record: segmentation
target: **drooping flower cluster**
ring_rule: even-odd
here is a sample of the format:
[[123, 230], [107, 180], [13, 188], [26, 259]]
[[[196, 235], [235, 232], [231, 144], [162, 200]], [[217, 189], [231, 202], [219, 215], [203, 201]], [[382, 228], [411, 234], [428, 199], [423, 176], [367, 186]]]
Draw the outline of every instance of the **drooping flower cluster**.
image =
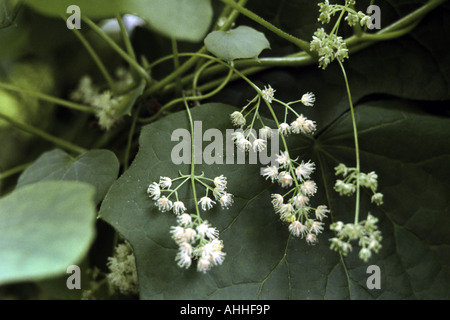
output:
[[[314, 133], [316, 129], [316, 125], [314, 121], [310, 120], [302, 114], [297, 113], [290, 105], [300, 102], [306, 106], [313, 107], [315, 100], [315, 95], [310, 92], [306, 93], [297, 101], [286, 103], [275, 98], [275, 89], [268, 85], [252, 100], [240, 111], [235, 111], [230, 115], [231, 121], [233, 125], [242, 129], [242, 132], [238, 131], [232, 134], [233, 140], [240, 151], [248, 151], [252, 148], [254, 152], [262, 152], [267, 146], [267, 140], [271, 137], [273, 129], [268, 126], [264, 125], [264, 122], [259, 113], [261, 98], [270, 104], [276, 102], [286, 108], [286, 112], [291, 111], [297, 118], [291, 123], [284, 122], [280, 123], [276, 129], [278, 133], [284, 136], [291, 134], [310, 134]], [[256, 118], [262, 123], [262, 128], [259, 129], [259, 137], [257, 137], [253, 129]], [[252, 121], [247, 127], [246, 118], [253, 114]], [[245, 112], [248, 107], [253, 104], [255, 105], [247, 112]]]
[[336, 59], [342, 61], [346, 58], [348, 58], [348, 50], [346, 44], [341, 36], [337, 36], [336, 34], [327, 34], [323, 28], [319, 28], [314, 34], [313, 39], [310, 44], [310, 49], [317, 52], [319, 56], [319, 67], [325, 69], [330, 63]]
[[125, 241], [124, 243], [118, 244], [114, 251], [114, 256], [108, 258], [107, 265], [111, 272], [107, 274], [107, 280], [113, 289], [117, 290], [121, 293], [126, 295], [138, 293], [138, 283], [136, 266], [134, 254], [130, 244]]
[[325, 205], [321, 205], [316, 208], [310, 207], [310, 199], [317, 191], [317, 186], [310, 176], [315, 170], [315, 163], [310, 161], [298, 163], [296, 160], [291, 159], [287, 151], [280, 153], [277, 160], [279, 167], [273, 166], [269, 166], [263, 170], [263, 176], [284, 188], [292, 188], [285, 194], [272, 194], [272, 205], [282, 221], [289, 223], [288, 231], [294, 236], [304, 238], [308, 244], [314, 244], [318, 241], [316, 236], [323, 231], [324, 225], [322, 221], [327, 215], [330, 212]]
[[[72, 92], [70, 98], [75, 101], [77, 101], [90, 106], [94, 108], [96, 116], [98, 119], [98, 123], [101, 128], [108, 131], [119, 121], [120, 117], [119, 110], [123, 101], [123, 96], [116, 96], [109, 90], [100, 91], [93, 83], [92, 79], [88, 76], [83, 76], [80, 81], [76, 90]], [[132, 84], [132, 79], [130, 74], [126, 70], [119, 68], [116, 73], [119, 78], [116, 84], [118, 88]]]
[[[180, 268], [189, 268], [192, 264], [193, 259], [197, 259], [197, 271], [205, 273], [212, 267], [223, 263], [226, 254], [222, 252], [223, 244], [222, 240], [218, 239], [219, 235], [219, 231], [200, 217], [199, 208], [205, 211], [212, 209], [218, 202], [223, 209], [228, 209], [234, 203], [233, 195], [227, 192], [227, 179], [223, 174], [212, 179], [207, 178], [202, 175], [193, 177], [196, 182], [206, 189], [206, 194], [195, 203], [197, 210], [197, 214], [187, 214], [187, 209], [184, 203], [178, 199], [178, 189], [185, 183], [192, 178], [190, 175], [183, 175], [174, 179], [167, 177], [160, 177], [159, 182], [154, 182], [149, 185], [147, 192], [150, 198], [155, 201], [156, 207], [162, 212], [167, 212], [172, 211], [177, 217], [177, 225], [171, 227], [171, 236], [177, 244], [179, 248], [175, 260]], [[181, 181], [176, 188], [172, 188], [172, 184], [177, 181]], [[211, 191], [214, 200], [208, 195]], [[167, 196], [162, 194], [167, 192]], [[175, 199], [170, 198], [174, 195]]]
[[370, 22], [370, 16], [366, 15], [361, 11], [355, 11], [354, 8], [356, 1], [354, 0], [346, 0], [345, 6], [338, 4], [330, 4], [329, 0], [325, 0], [324, 2], [318, 3], [320, 16], [317, 20], [323, 24], [327, 24], [331, 21], [331, 17], [337, 13], [343, 11], [346, 13], [345, 21], [347, 21], [348, 25], [352, 27], [359, 23], [362, 27], [366, 25], [369, 20]]
[[357, 187], [357, 180], [359, 177], [360, 186], [368, 188], [372, 191], [373, 194], [371, 198], [372, 203], [374, 203], [379, 206], [383, 204], [383, 193], [377, 192], [378, 184], [378, 175], [373, 171], [369, 173], [358, 173], [356, 168], [349, 168], [342, 163], [335, 167], [335, 175], [341, 175], [345, 178], [343, 180], [337, 179], [334, 188], [340, 195], [352, 196], [355, 192]]
[[336, 232], [337, 237], [332, 238], [330, 239], [331, 243], [330, 247], [331, 249], [339, 252], [345, 256], [352, 250], [352, 246], [350, 242], [355, 240], [359, 240], [359, 245], [361, 248], [359, 252], [359, 258], [366, 262], [372, 256], [372, 251], [376, 253], [382, 248], [381, 244], [382, 238], [381, 233], [378, 229], [377, 225], [378, 219], [368, 213], [367, 219], [356, 224], [351, 223], [345, 224], [341, 221], [334, 223], [330, 226], [331, 230]]
[[[346, 58], [348, 58], [348, 50], [343, 38], [337, 35], [341, 19], [339, 17], [332, 32], [329, 35], [323, 28], [319, 28], [314, 34], [310, 43], [310, 49], [317, 52], [319, 56], [319, 67], [324, 69], [335, 59], [342, 62]], [[345, 19], [350, 27], [360, 24], [362, 26], [368, 25], [371, 21], [369, 16], [360, 11], [354, 11], [355, 0], [346, 0], [345, 5], [337, 4], [330, 4], [328, 0], [323, 1], [325, 2], [318, 3], [320, 16], [317, 20], [323, 24], [329, 24], [332, 16], [339, 12], [346, 14]]]

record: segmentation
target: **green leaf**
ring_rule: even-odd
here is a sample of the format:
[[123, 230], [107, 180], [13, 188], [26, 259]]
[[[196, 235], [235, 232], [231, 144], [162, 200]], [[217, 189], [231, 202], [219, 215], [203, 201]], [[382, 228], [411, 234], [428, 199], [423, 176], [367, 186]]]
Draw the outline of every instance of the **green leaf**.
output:
[[78, 263], [86, 254], [94, 238], [96, 209], [93, 200], [95, 190], [91, 185], [77, 182], [61, 181], [57, 182], [42, 182], [26, 186], [13, 192], [0, 200], [0, 284], [22, 281], [37, 280], [65, 273], [68, 266]]
[[210, 0], [133, 0], [126, 2], [126, 8], [129, 13], [134, 13], [146, 21], [151, 28], [169, 37], [172, 37], [178, 40], [183, 40], [193, 42], [198, 42], [202, 40], [206, 34], [211, 24], [213, 12]]
[[20, 9], [21, 5], [20, 0], [1, 0], [0, 3], [0, 29], [3, 28], [10, 26], [14, 21], [17, 14]]
[[[171, 38], [193, 42], [200, 42], [206, 34], [211, 24], [213, 12], [210, 0], [130, 0], [126, 1], [120, 0], [99, 0], [95, 1], [81, 0], [75, 4], [80, 7], [81, 14], [93, 19], [106, 18], [113, 18], [118, 13], [127, 13], [134, 14], [145, 20], [151, 28]], [[74, 1], [68, 0], [25, 0], [27, 4], [42, 13], [52, 16], [67, 16], [66, 12], [68, 7], [74, 4]]]
[[104, 197], [112, 183], [117, 179], [119, 170], [119, 163], [116, 156], [111, 151], [105, 150], [91, 150], [81, 155], [75, 159], [62, 150], [56, 149], [43, 154], [29, 167], [25, 170], [19, 178], [16, 189], [18, 189], [26, 185], [42, 181], [64, 180], [86, 182], [96, 187], [95, 203], [99, 203]]
[[81, 14], [85, 15], [92, 19], [115, 17], [116, 13], [121, 13], [125, 2], [121, 0], [98, 0], [94, 1], [84, 0], [79, 0], [75, 2], [71, 0], [25, 0], [25, 3], [34, 9], [44, 14], [57, 17], [66, 16], [72, 14], [71, 12], [67, 13], [68, 6], [76, 5], [80, 8]]
[[262, 51], [270, 48], [270, 44], [264, 34], [252, 28], [245, 26], [240, 26], [235, 29], [228, 31], [212, 31], [205, 39], [205, 45], [209, 51], [218, 57], [228, 61], [232, 61], [238, 59], [253, 58], [257, 58]]
[[[178, 268], [175, 263], [176, 247], [169, 234], [169, 227], [176, 224], [174, 215], [159, 212], [146, 193], [147, 186], [161, 176], [176, 177], [179, 171], [187, 174], [189, 165], [174, 165], [171, 160], [171, 150], [179, 141], [170, 142], [171, 133], [177, 128], [189, 128], [186, 112], [179, 112], [143, 128], [140, 140], [140, 150], [133, 164], [111, 188], [102, 205], [100, 215], [130, 241], [135, 251], [140, 282], [141, 298], [148, 299], [401, 299], [409, 298], [428, 299], [450, 297], [450, 265], [448, 258], [450, 218], [447, 193], [449, 188], [450, 175], [447, 164], [450, 159], [450, 150], [438, 142], [450, 139], [448, 131], [449, 120], [411, 110], [411, 105], [394, 101], [385, 101], [378, 103], [358, 106], [357, 113], [360, 136], [363, 171], [376, 171], [379, 176], [380, 191], [385, 194], [385, 205], [378, 207], [369, 204], [370, 194], [363, 193], [361, 220], [369, 211], [380, 219], [379, 225], [384, 237], [382, 251], [371, 258], [367, 264], [359, 260], [356, 248], [349, 256], [342, 259], [337, 253], [330, 250], [328, 241], [333, 235], [327, 228], [319, 237], [319, 244], [309, 247], [303, 239], [293, 238], [274, 212], [270, 202], [270, 194], [280, 190], [259, 176], [260, 165], [214, 165], [198, 164], [195, 170], [211, 177], [226, 174], [229, 192], [235, 195], [235, 204], [228, 210], [214, 209], [201, 215], [218, 228], [227, 255], [222, 266], [215, 267], [206, 275], [197, 272], [194, 266], [187, 270]], [[291, 150], [302, 159], [315, 161], [318, 168], [313, 178], [318, 183], [320, 192], [313, 200], [313, 205], [326, 204], [331, 207], [333, 215], [326, 223], [339, 220], [353, 222], [354, 198], [340, 197], [333, 189], [335, 178], [332, 168], [341, 161], [353, 166], [354, 158], [352, 128], [349, 114], [345, 114], [316, 139], [311, 140], [296, 136], [291, 139]], [[213, 127], [223, 131], [231, 126], [228, 115], [236, 108], [219, 104], [209, 104], [192, 109], [193, 121], [202, 121], [204, 131]], [[368, 266], [373, 264], [381, 267], [381, 290], [369, 290], [366, 286]], [[188, 212], [193, 210], [190, 187], [180, 193], [182, 202], [189, 203]]]

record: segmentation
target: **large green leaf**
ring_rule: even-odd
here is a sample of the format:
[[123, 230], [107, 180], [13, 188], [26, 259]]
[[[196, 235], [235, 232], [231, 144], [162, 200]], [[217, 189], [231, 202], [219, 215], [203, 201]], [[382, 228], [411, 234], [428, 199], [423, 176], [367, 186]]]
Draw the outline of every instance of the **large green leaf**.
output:
[[212, 20], [213, 12], [210, 0], [134, 0], [126, 1], [125, 5], [128, 12], [136, 14], [143, 19], [154, 29], [167, 36], [180, 40], [184, 40], [194, 42], [200, 42], [206, 34], [210, 26]]
[[13, 192], [0, 200], [0, 284], [22, 281], [42, 279], [65, 273], [68, 266], [79, 263], [86, 254], [94, 238], [95, 232], [95, 217], [96, 211], [93, 199], [95, 191], [93, 187], [84, 183], [63, 181], [42, 182], [26, 186]]
[[[329, 250], [329, 238], [334, 237], [330, 231], [325, 231], [316, 246], [308, 246], [304, 240], [290, 237], [286, 226], [279, 221], [270, 204], [270, 194], [278, 190], [259, 175], [260, 165], [196, 165], [197, 171], [213, 177], [223, 173], [229, 178], [229, 192], [235, 194], [235, 204], [228, 210], [215, 209], [203, 217], [219, 228], [227, 256], [222, 266], [216, 267], [206, 275], [199, 273], [192, 266], [190, 270], [179, 269], [174, 261], [176, 247], [169, 235], [169, 227], [176, 224], [173, 215], [160, 213], [146, 193], [147, 186], [161, 176], [175, 177], [179, 170], [184, 173], [188, 172], [188, 165], [175, 166], [171, 160], [171, 150], [178, 142], [170, 142], [171, 133], [177, 128], [188, 128], [187, 115], [182, 111], [143, 128], [140, 140], [140, 150], [133, 164], [113, 186], [103, 202], [100, 215], [130, 241], [135, 250], [142, 299], [355, 299], [450, 298], [450, 265], [448, 259], [449, 228], [448, 195], [450, 176], [447, 164], [450, 156], [449, 146], [440, 142], [449, 140], [448, 120], [414, 111], [411, 105], [392, 101], [358, 106], [357, 114], [360, 133], [363, 171], [375, 171], [379, 174], [380, 189], [385, 195], [385, 204], [380, 208], [368, 205], [369, 195], [363, 194], [361, 218], [369, 211], [380, 219], [380, 227], [384, 237], [382, 251], [365, 264], [357, 257], [358, 249], [343, 259], [336, 253]], [[315, 204], [328, 204], [333, 211], [332, 221], [353, 222], [354, 198], [341, 198], [333, 190], [334, 180], [333, 167], [341, 161], [354, 166], [354, 150], [350, 114], [346, 114], [313, 141], [298, 137], [291, 140], [292, 152], [306, 160], [313, 159], [319, 168], [315, 178], [321, 190], [314, 200]], [[224, 130], [231, 127], [228, 115], [236, 109], [222, 104], [209, 104], [193, 109], [193, 121], [202, 121], [204, 131], [212, 127]], [[381, 269], [382, 286], [380, 290], [369, 290], [366, 286], [368, 265], [377, 264]], [[189, 205], [188, 210], [193, 210], [190, 191], [187, 187], [180, 195]]]
[[77, 181], [89, 183], [96, 187], [95, 203], [99, 203], [104, 197], [112, 183], [116, 180], [119, 172], [119, 163], [116, 156], [111, 151], [105, 150], [91, 150], [81, 155], [75, 159], [62, 150], [56, 149], [45, 153], [34, 162], [30, 167], [25, 170], [19, 178], [16, 188], [20, 188], [26, 185], [42, 181], [62, 180]]
[[67, 8], [75, 4], [79, 7], [82, 14], [90, 18], [111, 18], [115, 17], [117, 13], [129, 13], [137, 15], [146, 21], [151, 28], [165, 35], [176, 39], [197, 42], [201, 41], [206, 34], [210, 26], [213, 14], [212, 8], [210, 0], [130, 0], [126, 1], [122, 0], [99, 0], [95, 1], [81, 0], [76, 2], [69, 0], [26, 0], [27, 4], [40, 12], [48, 15], [60, 17], [61, 15], [66, 16]]
[[68, 7], [72, 5], [76, 5], [81, 9], [81, 13], [91, 18], [107, 18], [114, 17], [116, 13], [122, 12], [125, 1], [121, 0], [98, 0], [94, 1], [84, 0], [73, 1], [71, 0], [25, 0], [26, 4], [38, 11], [44, 14], [57, 17], [66, 16], [67, 14]]
[[204, 40], [207, 49], [212, 53], [218, 57], [228, 61], [232, 61], [238, 59], [253, 58], [257, 58], [264, 49], [270, 48], [270, 44], [263, 33], [246, 26], [240, 26], [235, 29], [227, 31], [212, 31]]

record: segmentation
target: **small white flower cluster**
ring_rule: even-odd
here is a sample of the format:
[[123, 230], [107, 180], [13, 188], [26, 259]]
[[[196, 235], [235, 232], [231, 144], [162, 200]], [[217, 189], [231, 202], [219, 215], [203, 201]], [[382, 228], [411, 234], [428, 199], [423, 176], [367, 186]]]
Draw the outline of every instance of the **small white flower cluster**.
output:
[[135, 259], [131, 245], [125, 241], [124, 243], [117, 245], [114, 252], [114, 256], [108, 258], [107, 265], [111, 272], [107, 274], [107, 280], [114, 290], [117, 290], [121, 293], [127, 295], [138, 293], [138, 286], [137, 273]]
[[[110, 90], [101, 91], [93, 85], [92, 79], [88, 76], [83, 76], [80, 80], [79, 84], [76, 90], [72, 92], [70, 98], [75, 101], [77, 101], [95, 108], [96, 117], [98, 118], [98, 123], [101, 128], [107, 131], [111, 129], [116, 124], [120, 117], [117, 113], [120, 106], [123, 101], [123, 96], [114, 97]], [[117, 87], [124, 87], [132, 84], [133, 80], [129, 72], [122, 68], [119, 68], [116, 72], [118, 79], [117, 84], [116, 82]]]
[[338, 12], [342, 11], [346, 11], [347, 14], [345, 19], [350, 27], [354, 26], [359, 23], [362, 27], [366, 25], [369, 20], [370, 22], [370, 16], [366, 15], [361, 11], [356, 12], [353, 8], [355, 4], [355, 0], [346, 0], [345, 6], [340, 5], [334, 5], [329, 3], [329, 0], [325, 0], [324, 2], [318, 3], [320, 15], [319, 16], [318, 21], [323, 24], [327, 24], [331, 21], [331, 17], [333, 16]]
[[[175, 259], [179, 267], [184, 268], [190, 268], [193, 259], [198, 259], [197, 266], [197, 270], [201, 272], [206, 273], [211, 267], [219, 265], [224, 261], [225, 255], [222, 251], [223, 245], [222, 241], [218, 239], [219, 233], [217, 229], [211, 226], [207, 221], [203, 221], [200, 216], [186, 213], [187, 209], [183, 202], [178, 200], [178, 190], [182, 184], [191, 179], [191, 176], [183, 176], [173, 179], [161, 176], [159, 182], [154, 182], [150, 184], [147, 190], [149, 197], [156, 201], [155, 204], [161, 212], [167, 212], [172, 210], [177, 217], [177, 221], [178, 225], [172, 227], [170, 232], [172, 237], [178, 245], [179, 249]], [[207, 178], [203, 176], [195, 176], [195, 181], [200, 183], [206, 190], [206, 195], [201, 198], [195, 205], [199, 207], [204, 211], [212, 209], [217, 202], [221, 205], [222, 209], [229, 209], [234, 202], [233, 195], [227, 192], [227, 179], [223, 174], [212, 179]], [[182, 181], [176, 188], [172, 189], [173, 182], [182, 179]], [[207, 195], [211, 190], [215, 201]], [[177, 201], [169, 200], [174, 193]], [[207, 184], [208, 181], [213, 183], [213, 186]], [[161, 193], [168, 192], [167, 197]]]
[[[290, 158], [288, 152], [286, 151], [280, 153], [277, 159], [280, 169], [275, 166], [269, 166], [264, 169], [262, 175], [274, 182], [278, 182], [284, 188], [295, 186], [287, 193], [283, 196], [280, 194], [272, 194], [272, 204], [276, 213], [280, 215], [280, 219], [285, 222], [289, 223], [288, 231], [294, 236], [304, 238], [308, 244], [314, 244], [318, 241], [316, 236], [323, 231], [323, 224], [322, 220], [327, 217], [329, 211], [325, 205], [321, 205], [316, 208], [309, 206], [310, 199], [317, 191], [317, 186], [315, 182], [310, 179], [310, 175], [315, 171], [315, 165], [312, 161], [298, 163]], [[291, 198], [285, 203], [284, 198], [292, 192]], [[310, 217], [312, 210], [315, 214], [315, 219]]]
[[302, 134], [309, 135], [314, 133], [316, 129], [316, 125], [315, 121], [310, 120], [306, 118], [303, 114], [300, 114], [290, 125], [287, 123], [282, 123], [280, 124], [278, 129], [279, 133], [280, 134], [285, 136], [291, 134]]
[[[260, 97], [258, 94], [248, 105], [243, 108], [242, 112], [237, 111], [233, 112], [230, 116], [232, 124], [242, 129], [246, 124], [246, 120], [245, 118], [254, 112], [253, 120], [251, 124], [245, 128], [243, 132], [236, 132], [232, 134], [233, 140], [240, 151], [248, 151], [252, 148], [254, 152], [260, 152], [266, 149], [267, 141], [271, 136], [272, 130], [270, 127], [264, 125], [259, 131], [259, 139], [252, 131], [254, 122], [257, 116], [263, 124], [263, 121], [259, 114]], [[286, 123], [287, 122], [280, 123], [277, 129], [280, 134], [285, 136], [292, 133], [297, 134], [312, 134], [316, 131], [316, 126], [315, 122], [306, 118], [303, 114], [299, 114], [294, 111], [297, 118], [290, 124]], [[299, 100], [287, 103], [275, 99], [274, 94], [276, 91], [269, 85], [267, 86], [261, 91], [261, 96], [267, 103], [271, 103], [275, 100], [283, 105], [288, 109], [292, 109], [289, 105], [300, 102], [306, 106], [313, 107], [315, 100], [315, 95], [310, 92], [303, 94], [302, 98]], [[254, 108], [244, 116], [243, 113], [248, 106], [255, 101], [257, 101]], [[252, 136], [253, 142], [248, 139]]]
[[334, 188], [341, 196], [344, 195], [350, 196], [354, 194], [356, 190], [357, 179], [359, 178], [360, 184], [363, 187], [369, 188], [373, 194], [371, 198], [372, 203], [374, 203], [379, 206], [383, 204], [383, 194], [378, 192], [377, 193], [378, 183], [378, 175], [373, 171], [369, 173], [359, 173], [358, 175], [356, 168], [349, 168], [341, 163], [335, 167], [335, 174], [344, 176], [344, 180], [337, 179]]
[[218, 239], [219, 233], [217, 229], [213, 227], [206, 221], [201, 221], [194, 215], [185, 214], [179, 216], [177, 220], [178, 224], [179, 225], [171, 227], [171, 235], [179, 247], [175, 260], [180, 268], [190, 268], [193, 259], [198, 259], [197, 264], [197, 271], [205, 273], [208, 271], [214, 266], [220, 265], [223, 263], [226, 253], [222, 252], [223, 244], [222, 240]]
[[342, 61], [346, 58], [348, 58], [348, 50], [346, 44], [343, 40], [343, 38], [334, 34], [327, 34], [323, 28], [319, 28], [314, 34], [313, 39], [310, 44], [310, 49], [317, 52], [319, 56], [319, 67], [325, 69], [330, 63], [336, 59]]
[[330, 247], [331, 249], [339, 252], [345, 256], [352, 250], [352, 246], [350, 242], [354, 240], [359, 240], [359, 245], [361, 248], [359, 252], [359, 257], [366, 263], [371, 256], [373, 252], [377, 253], [382, 248], [381, 244], [382, 238], [381, 233], [378, 229], [377, 225], [378, 219], [370, 214], [369, 213], [367, 219], [356, 224], [349, 223], [345, 224], [341, 221], [334, 223], [330, 226], [331, 230], [336, 232], [337, 236], [330, 239], [331, 243]]

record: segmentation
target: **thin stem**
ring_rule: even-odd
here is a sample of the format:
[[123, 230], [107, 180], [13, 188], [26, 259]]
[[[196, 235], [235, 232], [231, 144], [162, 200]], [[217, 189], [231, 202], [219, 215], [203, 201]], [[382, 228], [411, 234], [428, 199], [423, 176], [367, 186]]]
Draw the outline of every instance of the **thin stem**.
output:
[[[172, 46], [173, 58], [174, 66], [174, 70], [177, 70], [180, 66], [179, 53], [178, 49], [178, 45], [176, 39], [172, 38], [171, 40]], [[177, 95], [181, 94], [182, 89], [181, 76], [182, 75], [178, 75], [176, 79], [176, 93]]]
[[8, 90], [15, 92], [26, 94], [48, 102], [54, 103], [61, 106], [84, 112], [93, 114], [95, 111], [93, 108], [83, 105], [75, 103], [65, 100], [54, 97], [43, 93], [30, 90], [21, 88], [13, 85], [0, 82], [0, 88]]
[[234, 0], [220, 0], [247, 17], [256, 22], [262, 26], [266, 28], [282, 38], [296, 45], [303, 50], [308, 53], [310, 53], [310, 47], [309, 43], [303, 40], [293, 36], [287, 33], [270, 23], [244, 7], [234, 2]]
[[86, 16], [82, 16], [83, 21], [95, 32], [115, 51], [126, 61], [129, 63], [132, 68], [136, 70], [141, 77], [147, 81], [147, 83], [151, 83], [152, 79], [151, 78], [144, 68], [139, 65], [136, 60], [129, 55], [112, 39], [100, 28], [92, 21], [88, 18]]
[[131, 41], [129, 36], [122, 18], [120, 14], [117, 14], [116, 17], [117, 20], [121, 31], [122, 38], [124, 42], [125, 47], [130, 57], [136, 61], [136, 56], [134, 50], [132, 46]]
[[187, 113], [189, 118], [191, 135], [191, 171], [190, 176], [193, 194], [196, 211], [198, 217], [200, 220], [200, 211], [199, 211], [197, 198], [195, 182], [196, 179], [195, 174], [195, 151], [194, 130], [194, 126], [192, 116], [190, 112], [190, 110], [186, 99], [185, 101], [185, 105]]
[[73, 144], [67, 141], [51, 135], [37, 128], [27, 124], [18, 121], [4, 114], [0, 113], [0, 117], [19, 129], [46, 140], [51, 142], [57, 146], [62, 148], [73, 152], [77, 154], [81, 154], [86, 152], [87, 150], [83, 148]]
[[74, 27], [73, 31], [80, 41], [84, 46], [97, 66], [107, 82], [108, 82], [109, 87], [114, 91], [115, 85], [114, 81], [110, 74], [98, 55], [90, 44], [80, 31]]
[[0, 181], [14, 175], [19, 173], [23, 171], [29, 167], [29, 166], [34, 163], [32, 162], [24, 164], [23, 164], [7, 170], [1, 173], [0, 174]]
[[141, 105], [139, 105], [135, 111], [135, 113], [133, 116], [132, 122], [128, 137], [127, 144], [125, 151], [124, 158], [124, 170], [128, 170], [129, 157], [130, 155], [133, 138], [135, 131]]
[[360, 180], [359, 176], [360, 170], [360, 160], [359, 151], [358, 134], [354, 109], [351, 95], [350, 88], [345, 70], [344, 66], [340, 60], [337, 60], [341, 68], [344, 78], [348, 95], [351, 114], [353, 127], [354, 141], [355, 145], [356, 167], [356, 194], [355, 215], [355, 219], [354, 223], [358, 225], [359, 219], [359, 214], [360, 192]]

